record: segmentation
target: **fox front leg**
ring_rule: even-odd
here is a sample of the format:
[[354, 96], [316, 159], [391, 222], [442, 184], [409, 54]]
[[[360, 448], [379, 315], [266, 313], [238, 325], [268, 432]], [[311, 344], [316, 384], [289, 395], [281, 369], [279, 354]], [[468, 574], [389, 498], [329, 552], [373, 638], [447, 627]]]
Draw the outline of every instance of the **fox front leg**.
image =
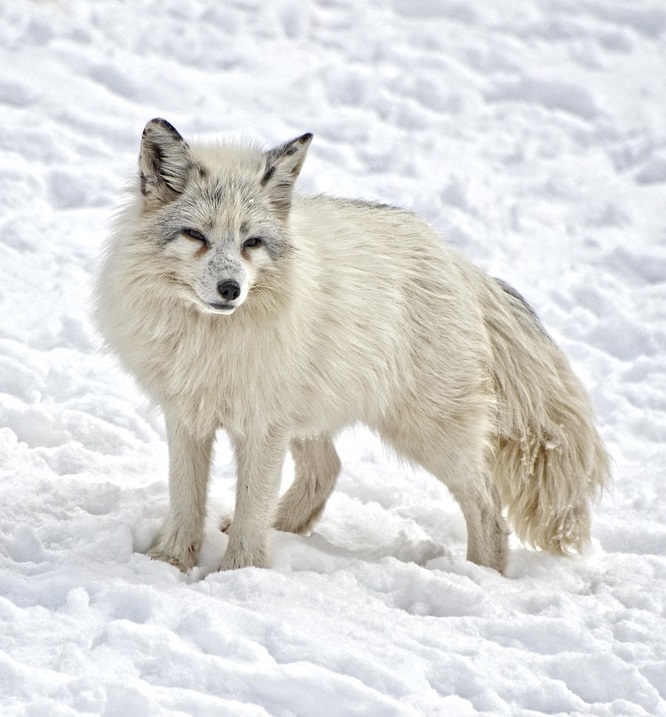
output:
[[169, 477], [170, 508], [155, 544], [148, 553], [149, 557], [171, 563], [185, 572], [195, 565], [202, 539], [206, 507], [207, 491], [215, 430], [203, 437], [194, 436], [176, 415], [167, 415], [166, 420], [169, 449], [170, 472]]
[[281, 432], [269, 429], [263, 432], [253, 432], [241, 438], [237, 437], [233, 439], [238, 472], [234, 520], [228, 530], [229, 542], [222, 560], [221, 569], [225, 570], [246, 567], [270, 567], [268, 533], [272, 523], [279, 490], [281, 471], [288, 445], [288, 439]]

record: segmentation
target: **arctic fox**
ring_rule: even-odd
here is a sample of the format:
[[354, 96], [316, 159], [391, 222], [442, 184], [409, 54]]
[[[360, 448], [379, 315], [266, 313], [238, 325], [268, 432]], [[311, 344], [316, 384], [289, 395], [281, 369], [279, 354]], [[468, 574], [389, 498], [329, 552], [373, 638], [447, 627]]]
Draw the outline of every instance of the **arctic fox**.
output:
[[[221, 568], [269, 567], [269, 530], [307, 532], [322, 513], [341, 466], [332, 439], [346, 426], [363, 422], [404, 458], [427, 469], [448, 488], [462, 509], [468, 530], [467, 559], [502, 572], [506, 568], [508, 531], [503, 513], [522, 541], [560, 555], [582, 549], [590, 536], [589, 502], [609, 479], [609, 460], [595, 425], [590, 400], [567, 361], [521, 296], [506, 284], [485, 274], [443, 243], [425, 223], [407, 210], [361, 201], [299, 194], [293, 190], [313, 135], [307, 133], [270, 151], [236, 144], [189, 143], [164, 119], [147, 123], [141, 141], [138, 176], [130, 200], [117, 219], [97, 284], [96, 318], [105, 341], [165, 414], [170, 456], [170, 510], [150, 555], [186, 570], [195, 565], [202, 539], [212, 450], [217, 429], [223, 428], [231, 438], [237, 466], [236, 510]], [[289, 449], [295, 461], [295, 480], [282, 499], [278, 497], [282, 464]]]

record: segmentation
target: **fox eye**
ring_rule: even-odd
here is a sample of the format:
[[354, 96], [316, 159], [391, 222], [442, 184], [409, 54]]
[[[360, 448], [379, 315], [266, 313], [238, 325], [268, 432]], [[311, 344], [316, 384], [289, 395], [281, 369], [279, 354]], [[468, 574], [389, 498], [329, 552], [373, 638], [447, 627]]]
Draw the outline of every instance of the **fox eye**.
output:
[[261, 237], [249, 237], [243, 244], [243, 248], [254, 248], [258, 247], [262, 245], [263, 241]]
[[182, 234], [188, 238], [193, 240], [198, 241], [205, 245], [208, 245], [208, 241], [204, 235], [199, 231], [195, 229], [189, 228], [183, 228], [181, 231]]

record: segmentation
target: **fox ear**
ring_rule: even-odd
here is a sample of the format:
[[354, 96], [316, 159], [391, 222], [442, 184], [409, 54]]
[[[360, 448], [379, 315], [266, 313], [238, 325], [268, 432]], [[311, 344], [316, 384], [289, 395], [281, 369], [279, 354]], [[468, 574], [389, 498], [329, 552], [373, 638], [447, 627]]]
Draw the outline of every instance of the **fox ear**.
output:
[[143, 132], [139, 160], [141, 190], [146, 199], [153, 199], [163, 203], [171, 201], [184, 190], [193, 164], [190, 148], [175, 128], [164, 119], [157, 118], [148, 122]]
[[293, 187], [302, 167], [310, 143], [313, 137], [312, 133], [307, 133], [265, 153], [266, 163], [264, 173], [261, 179], [261, 186], [265, 188], [275, 209], [285, 217], [290, 209]]

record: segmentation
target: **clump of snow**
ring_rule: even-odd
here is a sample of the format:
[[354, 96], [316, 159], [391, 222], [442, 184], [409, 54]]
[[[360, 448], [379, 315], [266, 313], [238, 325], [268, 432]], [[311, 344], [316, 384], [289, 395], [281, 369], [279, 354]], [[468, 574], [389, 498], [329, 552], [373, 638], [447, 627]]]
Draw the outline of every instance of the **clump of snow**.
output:
[[[514, 3], [410, 1], [333, 2], [176, 0], [20, 2], [0, 0], [0, 619], [0, 710], [3, 715], [275, 715], [666, 715], [666, 360], [666, 13], [659, 0]], [[313, 536], [274, 535], [274, 570], [216, 571], [226, 539], [217, 526], [233, 507], [233, 471], [228, 443], [220, 437], [201, 563], [188, 575], [144, 557], [167, 508], [167, 458], [163, 422], [109, 357], [100, 355], [88, 319], [90, 285], [119, 189], [134, 167], [142, 125], [153, 116], [165, 116], [185, 134], [220, 132], [276, 143], [310, 130], [316, 134], [300, 187], [393, 203], [417, 211], [478, 264], [520, 289], [564, 348], [593, 395], [601, 429], [615, 461], [615, 487], [595, 511], [593, 549], [581, 559], [560, 559], [513, 545], [508, 578], [465, 562], [465, 526], [455, 502], [432, 478], [397, 462], [363, 429], [345, 433], [338, 442], [344, 466], [337, 490]]]

